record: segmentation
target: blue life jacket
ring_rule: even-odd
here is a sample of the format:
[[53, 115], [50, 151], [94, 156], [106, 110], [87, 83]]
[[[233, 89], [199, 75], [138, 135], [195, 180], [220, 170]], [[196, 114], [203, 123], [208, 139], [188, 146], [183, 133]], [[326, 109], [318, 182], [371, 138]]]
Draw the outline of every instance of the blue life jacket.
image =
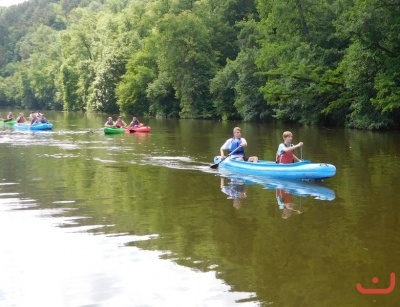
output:
[[[232, 138], [232, 142], [231, 146], [229, 150], [229, 154], [230, 153], [240, 146], [241, 142], [241, 140], [239, 139]], [[244, 149], [245, 148], [241, 147], [235, 151], [234, 154], [235, 155], [243, 155], [244, 157]]]

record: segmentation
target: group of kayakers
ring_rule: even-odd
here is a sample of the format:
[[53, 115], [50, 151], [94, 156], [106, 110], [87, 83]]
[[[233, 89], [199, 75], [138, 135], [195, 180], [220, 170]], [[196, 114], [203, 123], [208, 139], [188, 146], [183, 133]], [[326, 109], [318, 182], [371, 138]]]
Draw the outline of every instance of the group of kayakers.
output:
[[[225, 156], [225, 151], [227, 150], [231, 159], [234, 159], [240, 161], [245, 161], [257, 163], [259, 157], [255, 156], [246, 157], [244, 147], [248, 146], [247, 145], [247, 141], [241, 136], [241, 127], [235, 127], [233, 130], [233, 137], [229, 138], [220, 148], [221, 160], [223, 160], [228, 156]], [[285, 163], [285, 164], [302, 161], [294, 154], [294, 150], [303, 146], [303, 142], [299, 142], [296, 146], [292, 144], [293, 134], [289, 131], [285, 131], [283, 134], [283, 142], [279, 146], [276, 155], [276, 163]]]
[[106, 120], [105, 126], [109, 127], [126, 128], [135, 127], [139, 127], [143, 126], [143, 124], [139, 122], [138, 118], [137, 117], [133, 117], [132, 120], [128, 126], [123, 120], [122, 116], [118, 116], [117, 120], [115, 122], [112, 117], [108, 117], [107, 122]]
[[[33, 110], [28, 118], [29, 119], [26, 119], [23, 112], [20, 112], [18, 117], [15, 119], [16, 123], [23, 124], [31, 124], [29, 125], [48, 123], [48, 121], [45, 116], [44, 114], [40, 113], [40, 111], [35, 112]], [[5, 122], [14, 120], [13, 112], [9, 112], [7, 115], [6, 119], [2, 119], [0, 114], [0, 120]]]

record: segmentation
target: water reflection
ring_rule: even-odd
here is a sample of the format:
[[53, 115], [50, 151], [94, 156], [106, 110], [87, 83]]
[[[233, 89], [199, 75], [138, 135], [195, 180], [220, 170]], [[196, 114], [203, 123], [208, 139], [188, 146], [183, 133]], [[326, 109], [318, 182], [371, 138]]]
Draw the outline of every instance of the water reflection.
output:
[[277, 189], [276, 192], [276, 196], [278, 204], [279, 209], [283, 210], [282, 211], [282, 217], [283, 219], [287, 219], [291, 217], [293, 213], [294, 214], [300, 214], [303, 212], [298, 209], [295, 208], [294, 198], [292, 194], [288, 192], [283, 189]]
[[[22, 199], [20, 192], [7, 192], [3, 189], [14, 184], [8, 182], [0, 184], [0, 240], [3, 244], [0, 253], [0, 306], [41, 306], [45, 307], [56, 306], [119, 306], [123, 307], [140, 306], [187, 306], [194, 301], [204, 306], [233, 306], [236, 302], [243, 301], [255, 296], [255, 293], [232, 291], [229, 285], [216, 277], [216, 271], [202, 272], [195, 271], [170, 261], [161, 259], [165, 251], [148, 251], [132, 246], [132, 242], [149, 241], [157, 237], [156, 235], [129, 235], [121, 233], [108, 236], [100, 231], [93, 236], [89, 230], [100, 229], [105, 225], [80, 225], [77, 221], [79, 217], [64, 217], [66, 211], [76, 209], [70, 206], [74, 201], [54, 201], [69, 207], [42, 209], [35, 199]], [[256, 302], [246, 302], [242, 306], [257, 306]]]
[[227, 199], [232, 199], [233, 201], [233, 207], [237, 209], [241, 207], [242, 203], [242, 199], [243, 199], [247, 197], [245, 190], [245, 188], [244, 181], [239, 179], [233, 178], [229, 178], [221, 177], [221, 191], [228, 196]]
[[309, 196], [314, 197], [315, 199], [331, 201], [335, 199], [336, 195], [334, 190], [330, 188], [325, 186], [323, 182], [293, 180], [277, 178], [262, 176], [244, 175], [240, 175], [223, 170], [219, 170], [220, 176], [228, 179], [235, 182], [242, 182], [242, 184], [253, 185], [261, 185], [265, 189], [272, 189], [283, 190], [288, 193], [304, 197]]
[[302, 197], [312, 197], [319, 200], [327, 201], [331, 201], [335, 199], [335, 191], [323, 185], [323, 182], [315, 182], [295, 180], [290, 180], [266, 177], [240, 175], [228, 172], [224, 170], [219, 171], [221, 178], [221, 190], [224, 194], [228, 195], [227, 199], [232, 199], [234, 208], [239, 209], [242, 205], [243, 199], [247, 197], [245, 190], [245, 185], [259, 185], [266, 189], [270, 190], [272, 189], [276, 190], [276, 199], [279, 209], [282, 210], [282, 219], [288, 219], [294, 215], [298, 215], [302, 213], [301, 204], [301, 199], [296, 202], [294, 196], [294, 195]]

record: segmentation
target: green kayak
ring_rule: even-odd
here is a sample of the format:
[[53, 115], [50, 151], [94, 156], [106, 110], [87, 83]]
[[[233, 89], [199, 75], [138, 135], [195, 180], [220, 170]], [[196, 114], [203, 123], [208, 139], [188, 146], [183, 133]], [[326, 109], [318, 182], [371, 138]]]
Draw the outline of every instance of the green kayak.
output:
[[104, 133], [107, 134], [120, 134], [124, 133], [125, 129], [123, 128], [115, 127], [111, 126], [108, 126], [104, 127]]
[[14, 119], [12, 120], [4, 120], [6, 121], [1, 120], [0, 123], [1, 126], [14, 126], [12, 125], [16, 124], [16, 120]]

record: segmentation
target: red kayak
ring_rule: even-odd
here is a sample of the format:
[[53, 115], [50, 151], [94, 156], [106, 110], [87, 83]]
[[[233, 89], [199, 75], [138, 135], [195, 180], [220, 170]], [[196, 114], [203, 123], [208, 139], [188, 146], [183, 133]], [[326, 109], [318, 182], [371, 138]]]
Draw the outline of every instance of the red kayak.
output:
[[125, 129], [125, 132], [129, 133], [144, 132], [149, 132], [151, 131], [151, 127], [150, 126], [146, 126], [142, 125], [144, 126], [129, 127]]

